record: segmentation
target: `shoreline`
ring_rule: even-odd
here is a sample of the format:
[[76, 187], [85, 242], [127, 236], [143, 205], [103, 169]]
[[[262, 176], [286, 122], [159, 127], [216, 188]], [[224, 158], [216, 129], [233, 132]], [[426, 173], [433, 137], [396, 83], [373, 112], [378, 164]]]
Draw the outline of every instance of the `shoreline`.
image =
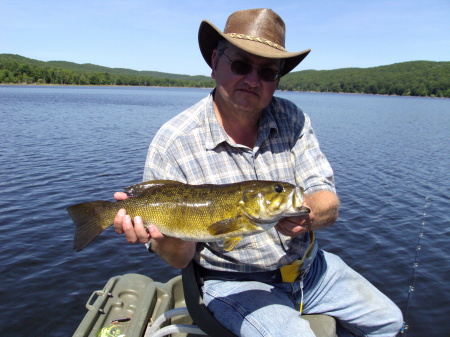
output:
[[[121, 88], [119, 87], [138, 88], [172, 88], [195, 89], [214, 89], [207, 87], [191, 87], [169, 86], [143, 86], [121, 85], [95, 85], [87, 84], [89, 85], [73, 84], [54, 84], [22, 83], [0, 83], [0, 87], [3, 86], [45, 86], [52, 86], [59, 87], [57, 86], [66, 87], [114, 87]], [[450, 97], [423, 96], [414, 96], [398, 95], [378, 94], [360, 93], [338, 92], [323, 92], [313, 91], [279, 90], [278, 89], [275, 91], [284, 92], [309, 93], [320, 94], [334, 94], [357, 95], [370, 95], [374, 96], [395, 97], [406, 97], [423, 98], [450, 99]]]

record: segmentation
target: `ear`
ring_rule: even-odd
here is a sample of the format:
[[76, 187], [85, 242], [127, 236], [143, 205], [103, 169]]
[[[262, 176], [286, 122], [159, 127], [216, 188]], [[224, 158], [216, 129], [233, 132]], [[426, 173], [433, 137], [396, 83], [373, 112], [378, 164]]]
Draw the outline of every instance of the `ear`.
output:
[[215, 49], [212, 54], [211, 59], [211, 65], [212, 71], [211, 76], [214, 80], [215, 78], [215, 74], [217, 67], [218, 59], [217, 55], [218, 57], [217, 49]]

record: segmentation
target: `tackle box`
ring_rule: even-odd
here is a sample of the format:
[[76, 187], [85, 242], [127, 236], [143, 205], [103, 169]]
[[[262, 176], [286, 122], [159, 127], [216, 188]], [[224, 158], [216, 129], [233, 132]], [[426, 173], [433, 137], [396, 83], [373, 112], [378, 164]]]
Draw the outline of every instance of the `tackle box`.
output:
[[185, 306], [181, 280], [181, 276], [176, 277], [165, 284], [154, 281], [146, 276], [138, 274], [126, 274], [114, 277], [108, 281], [103, 290], [93, 292], [86, 305], [88, 311], [73, 336], [76, 337], [100, 337], [113, 336], [142, 337], [148, 325], [165, 312], [176, 307], [181, 307]]

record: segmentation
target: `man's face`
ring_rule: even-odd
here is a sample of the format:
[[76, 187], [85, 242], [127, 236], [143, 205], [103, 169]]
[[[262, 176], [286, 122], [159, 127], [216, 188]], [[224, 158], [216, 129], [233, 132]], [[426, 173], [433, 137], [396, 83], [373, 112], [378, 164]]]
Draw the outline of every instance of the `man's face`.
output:
[[[224, 51], [225, 55], [218, 56], [217, 51], [214, 51], [212, 65], [213, 66], [212, 77], [216, 82], [216, 92], [215, 101], [219, 109], [234, 109], [242, 112], [255, 113], [260, 113], [263, 108], [267, 106], [271, 99], [278, 84], [278, 80], [271, 82], [261, 80], [258, 74], [259, 67], [266, 67], [279, 70], [280, 62], [281, 61], [259, 57], [248, 53], [230, 44], [228, 44]], [[249, 74], [243, 75], [235, 74], [231, 69], [231, 65], [227, 58], [232, 61], [239, 60], [245, 61], [253, 65], [253, 69]], [[227, 111], [220, 111], [223, 113]]]

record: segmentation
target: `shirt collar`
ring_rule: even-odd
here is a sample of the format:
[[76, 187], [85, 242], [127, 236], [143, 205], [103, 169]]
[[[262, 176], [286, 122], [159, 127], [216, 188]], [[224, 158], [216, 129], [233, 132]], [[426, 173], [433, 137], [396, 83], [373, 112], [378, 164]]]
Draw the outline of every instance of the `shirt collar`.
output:
[[211, 150], [218, 146], [220, 143], [228, 141], [228, 136], [218, 121], [217, 117], [214, 110], [213, 98], [215, 89], [210, 93], [205, 109], [205, 119], [206, 123], [204, 124], [206, 137], [205, 142], [205, 146], [207, 150]]

